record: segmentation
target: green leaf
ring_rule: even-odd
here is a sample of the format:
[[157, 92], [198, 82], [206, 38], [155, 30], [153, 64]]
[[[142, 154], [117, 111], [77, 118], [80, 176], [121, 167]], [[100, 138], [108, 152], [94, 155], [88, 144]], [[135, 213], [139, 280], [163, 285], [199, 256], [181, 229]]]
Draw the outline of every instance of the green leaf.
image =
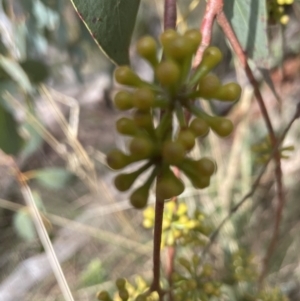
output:
[[92, 260], [81, 274], [80, 277], [80, 281], [83, 287], [87, 287], [89, 286], [96, 285], [103, 282], [105, 277], [105, 271], [100, 260], [96, 258]]
[[0, 49], [1, 53], [8, 54], [9, 54], [14, 57], [18, 57], [19, 53], [18, 49], [16, 47], [16, 38], [14, 35], [14, 29], [15, 25], [9, 18], [5, 12], [4, 9], [3, 5], [2, 0], [0, 0], [0, 30], [1, 36]]
[[21, 148], [23, 144], [23, 140], [22, 139], [18, 133], [18, 125], [13, 116], [7, 109], [3, 107], [0, 102], [0, 149], [1, 149], [6, 153], [12, 155], [16, 155], [19, 151]]
[[258, 0], [249, 1], [241, 0], [228, 0], [224, 2], [224, 11], [236, 34], [238, 39], [249, 58], [252, 58], [260, 67], [268, 67], [269, 63], [269, 49], [267, 33], [267, 16], [266, 1]]
[[43, 141], [43, 139], [41, 135], [35, 128], [35, 127], [28, 123], [25, 123], [23, 126], [28, 136], [28, 139], [27, 139], [21, 154], [23, 158], [27, 158], [37, 150], [42, 145]]
[[37, 25], [36, 23], [38, 29], [42, 29], [46, 28], [50, 30], [53, 30], [59, 23], [59, 16], [57, 12], [45, 5], [40, 1], [34, 1], [33, 3], [32, 12], [34, 16], [37, 23]]
[[14, 35], [14, 39], [16, 46], [15, 48], [18, 50], [19, 56], [18, 54], [18, 59], [24, 59], [27, 55], [27, 43], [26, 39], [27, 31], [26, 22], [22, 22], [14, 24], [14, 29], [13, 33]]
[[71, 0], [79, 16], [85, 24], [96, 42], [106, 55], [115, 63], [119, 65], [129, 64], [129, 48], [131, 37], [135, 23], [140, 0]]
[[[19, 209], [13, 218], [13, 224], [19, 236], [25, 240], [30, 241], [36, 238], [37, 237], [37, 233], [35, 227], [30, 210], [27, 206], [23, 208]], [[33, 191], [33, 198], [35, 203], [37, 207], [40, 211], [45, 211], [45, 209], [41, 198], [39, 194], [35, 191]]]
[[32, 91], [32, 87], [30, 81], [28, 77], [22, 68], [17, 62], [13, 60], [0, 55], [0, 71], [1, 69], [4, 71], [2, 75], [3, 77], [6, 73], [12, 79], [19, 84], [19, 85], [25, 92], [29, 93]]
[[28, 208], [22, 208], [14, 215], [13, 224], [16, 230], [20, 237], [28, 241], [30, 241], [36, 238], [36, 232], [35, 227], [32, 220], [31, 215]]
[[34, 171], [34, 178], [42, 185], [48, 188], [53, 189], [60, 189], [66, 186], [67, 182], [69, 181], [71, 177], [71, 173], [66, 170], [62, 168], [57, 168], [53, 167], [55, 168], [46, 168]]

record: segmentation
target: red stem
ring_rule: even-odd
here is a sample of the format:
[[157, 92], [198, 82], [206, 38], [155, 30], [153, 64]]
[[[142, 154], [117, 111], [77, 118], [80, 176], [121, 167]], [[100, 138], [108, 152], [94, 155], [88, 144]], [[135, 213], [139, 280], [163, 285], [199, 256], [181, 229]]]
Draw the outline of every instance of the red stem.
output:
[[[277, 141], [271, 121], [263, 99], [259, 89], [259, 86], [248, 64], [247, 57], [242, 48], [234, 32], [223, 11], [223, 6], [224, 0], [208, 0], [205, 15], [201, 25], [202, 39], [202, 43], [198, 50], [195, 61], [193, 65], [194, 69], [200, 63], [204, 49], [210, 44], [214, 19], [216, 18], [225, 35], [230, 43], [234, 51], [239, 59], [254, 90], [254, 93], [261, 111], [267, 127], [273, 148], [276, 146]], [[280, 224], [285, 201], [283, 191], [281, 161], [279, 150], [274, 154], [275, 168], [275, 177], [277, 189], [278, 205], [277, 205], [274, 229], [270, 244], [263, 262], [263, 266], [259, 282], [262, 284], [267, 271], [270, 259], [274, 251], [278, 241], [280, 229]]]
[[[273, 148], [276, 146], [277, 140], [270, 118], [263, 99], [259, 89], [259, 85], [254, 76], [248, 64], [247, 57], [244, 52], [223, 11], [217, 15], [217, 20], [220, 26], [224, 32], [231, 45], [233, 49], [240, 61], [243, 67], [250, 82], [254, 89], [254, 94], [256, 98], [264, 119], [270, 136], [271, 142]], [[271, 256], [273, 254], [277, 244], [279, 236], [281, 219], [282, 219], [282, 214], [285, 202], [283, 190], [282, 178], [282, 174], [280, 152], [277, 150], [274, 156], [275, 166], [275, 177], [277, 189], [277, 194], [278, 202], [276, 212], [275, 221], [272, 238], [263, 262], [263, 266], [259, 281], [260, 285], [262, 285], [267, 272]]]

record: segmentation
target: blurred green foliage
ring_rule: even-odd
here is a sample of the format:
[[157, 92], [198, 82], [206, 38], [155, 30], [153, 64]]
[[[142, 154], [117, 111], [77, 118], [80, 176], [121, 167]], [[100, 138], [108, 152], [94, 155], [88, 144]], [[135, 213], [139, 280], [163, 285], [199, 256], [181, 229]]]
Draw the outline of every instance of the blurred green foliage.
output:
[[[29, 105], [37, 93], [37, 85], [51, 78], [53, 81], [54, 69], [53, 59], [49, 54], [49, 48], [54, 47], [59, 51], [61, 50], [68, 54], [70, 61], [70, 66], [73, 70], [76, 77], [79, 82], [83, 82], [83, 77], [81, 69], [86, 57], [85, 52], [82, 46], [82, 42], [94, 43], [84, 26], [75, 15], [72, 10], [71, 4], [64, 0], [18, 0], [14, 1], [4, 0], [0, 0], [0, 7], [0, 112], [1, 116], [0, 147], [6, 153], [15, 155], [24, 149], [24, 155], [28, 156], [40, 145], [36, 135], [30, 129], [30, 125], [25, 125], [27, 129], [26, 143], [21, 143], [20, 129], [18, 123], [15, 119], [16, 113], [12, 108], [11, 102], [7, 101], [6, 92], [12, 93], [16, 95], [20, 94]], [[33, 115], [35, 113], [31, 104], [28, 108]], [[34, 139], [35, 143], [30, 140]]]
[[97, 258], [94, 259], [93, 258], [82, 272], [80, 276], [80, 282], [82, 286], [86, 287], [94, 285], [99, 284], [105, 280], [106, 274], [105, 270], [103, 267], [101, 260]]

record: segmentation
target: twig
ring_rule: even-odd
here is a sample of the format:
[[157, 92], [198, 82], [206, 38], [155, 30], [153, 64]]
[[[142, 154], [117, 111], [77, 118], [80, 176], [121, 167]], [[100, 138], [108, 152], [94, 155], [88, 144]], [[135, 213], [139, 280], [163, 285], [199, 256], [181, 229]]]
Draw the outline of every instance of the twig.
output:
[[[269, 264], [271, 258], [274, 251], [276, 247], [279, 235], [280, 229], [280, 225], [284, 204], [284, 198], [281, 202], [279, 198], [278, 206], [276, 212], [274, 229], [270, 244], [269, 245], [268, 249], [265, 256], [263, 260], [263, 268], [260, 275], [259, 280], [259, 285], [262, 286], [264, 278], [265, 278]], [[298, 118], [300, 117], [300, 103], [298, 103], [295, 114], [293, 118], [289, 124], [290, 127], [294, 121]], [[286, 134], [288, 130], [287, 129], [284, 133]]]
[[176, 0], [165, 0], [164, 7], [164, 30], [171, 28], [171, 29], [175, 29], [176, 27], [177, 14], [176, 5]]
[[[156, 191], [155, 212], [154, 232], [153, 249], [153, 278], [152, 283], [150, 287], [150, 291], [156, 291], [159, 296], [159, 300], [162, 301], [164, 293], [160, 286], [160, 265], [161, 267], [160, 258], [161, 245], [162, 227], [164, 207], [164, 200], [162, 200], [158, 197], [158, 193]], [[176, 9], [176, 0], [165, 0], [164, 5], [164, 30], [171, 28], [175, 29], [176, 25], [177, 14]], [[160, 119], [164, 115], [164, 111], [162, 109], [160, 113]], [[158, 183], [160, 181], [160, 177], [158, 174], [156, 182]]]
[[253, 87], [255, 96], [257, 100], [264, 119], [269, 133], [272, 140], [273, 139], [276, 145], [276, 139], [271, 121], [263, 99], [259, 89], [259, 85], [254, 76], [248, 64], [247, 57], [242, 48], [231, 26], [226, 17], [224, 12], [221, 12], [217, 17], [218, 23], [222, 29], [226, 37], [230, 43], [242, 66], [245, 70], [247, 76], [250, 82]]
[[254, 89], [254, 93], [266, 124], [270, 138], [272, 147], [275, 151], [273, 158], [275, 162], [275, 177], [277, 189], [278, 204], [276, 212], [275, 222], [274, 229], [270, 245], [266, 256], [264, 262], [263, 271], [260, 278], [260, 282], [262, 283], [268, 267], [269, 260], [276, 246], [278, 240], [280, 223], [281, 221], [282, 213], [285, 201], [284, 197], [282, 179], [282, 174], [280, 153], [276, 147], [277, 143], [277, 139], [267, 110], [264, 101], [260, 92], [258, 83], [256, 80], [248, 63], [246, 54], [244, 52], [232, 28], [226, 17], [223, 11], [217, 15], [217, 20], [224, 33], [231, 45], [233, 49], [240, 61], [243, 67], [250, 82]]
[[296, 119], [300, 118], [300, 103], [298, 103], [295, 114], [286, 127], [281, 136], [277, 141], [277, 142], [270, 155], [267, 161], [262, 168], [259, 174], [253, 184], [251, 189], [236, 205], [231, 208], [229, 213], [228, 214], [222, 221], [212, 234], [210, 236], [210, 241], [209, 242], [203, 250], [201, 256], [202, 259], [210, 249], [212, 245], [216, 239], [220, 231], [224, 225], [231, 217], [245, 202], [245, 201], [253, 195], [258, 187], [261, 179], [268, 165], [278, 151], [279, 148], [292, 125]]
[[[161, 247], [162, 225], [163, 218], [164, 204], [164, 200], [161, 200], [156, 197], [155, 210], [154, 236], [153, 247], [153, 278], [152, 283], [150, 289], [150, 291], [156, 291], [159, 295], [160, 296], [160, 300], [162, 300], [162, 291], [160, 285], [160, 255]], [[159, 182], [161, 177], [157, 176], [157, 182]]]

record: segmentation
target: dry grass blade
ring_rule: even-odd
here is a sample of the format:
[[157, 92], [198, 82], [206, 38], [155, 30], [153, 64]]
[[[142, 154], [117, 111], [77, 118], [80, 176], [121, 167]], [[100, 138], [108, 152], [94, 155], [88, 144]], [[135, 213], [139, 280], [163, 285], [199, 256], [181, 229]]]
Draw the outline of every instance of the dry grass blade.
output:
[[[64, 132], [68, 140], [68, 144], [72, 147], [73, 151], [67, 150], [67, 146], [59, 142], [45, 127], [34, 115], [26, 110], [25, 106], [18, 101], [9, 93], [5, 93], [4, 98], [17, 110], [26, 113], [27, 120], [53, 149], [60, 156], [67, 161], [69, 168], [94, 192], [102, 191], [111, 203], [116, 203], [106, 184], [101, 179], [97, 179], [97, 177], [93, 162], [92, 162], [87, 153], [74, 134], [78, 130], [72, 129], [60, 111], [47, 88], [43, 86], [42, 92], [46, 97], [47, 101], [51, 104], [62, 129]], [[135, 228], [129, 223], [127, 218], [123, 214], [122, 212], [118, 212], [118, 217], [120, 224], [127, 225], [126, 229], [132, 234], [136, 236], [138, 234]], [[101, 188], [99, 191], [99, 185]]]
[[66, 301], [74, 301], [74, 299], [63, 272], [54, 250], [41, 216], [33, 198], [31, 190], [27, 184], [19, 170], [16, 169], [18, 181], [20, 186], [20, 189], [26, 204], [31, 211], [34, 224], [41, 242], [45, 251], [60, 288]]
[[[63, 228], [68, 228], [86, 235], [90, 236], [117, 246], [119, 247], [123, 247], [137, 253], [145, 255], [149, 254], [151, 250], [151, 246], [147, 244], [143, 244], [124, 237], [111, 232], [96, 228], [92, 226], [79, 222], [75, 221], [53, 214], [47, 213], [43, 214], [55, 225], [59, 226]], [[4, 199], [0, 199], [0, 207], [3, 208], [14, 211], [17, 211], [23, 208], [25, 206], [20, 205]], [[113, 212], [117, 212], [117, 210], [102, 210], [103, 215], [112, 213]], [[120, 208], [115, 208], [119, 210], [124, 210], [124, 206], [120, 206]], [[127, 200], [125, 205], [124, 201], [125, 208], [128, 209], [128, 203]], [[93, 209], [91, 216], [96, 215]], [[100, 209], [97, 211], [99, 216]]]
[[79, 165], [86, 170], [85, 177], [87, 178], [92, 190], [96, 192], [98, 191], [97, 178], [96, 173], [93, 162], [90, 159], [85, 150], [78, 140], [76, 136], [77, 130], [73, 129], [68, 123], [55, 102], [47, 88], [43, 84], [40, 89], [40, 93], [45, 96], [46, 100], [48, 101], [52, 108], [55, 113], [55, 115], [59, 124], [67, 139], [68, 143], [73, 149], [75, 157], [77, 160]]
[[[87, 183], [93, 192], [99, 192], [99, 183], [102, 191], [113, 204], [115, 201], [106, 185], [103, 181], [98, 180], [94, 164], [88, 155], [86, 151], [77, 138], [76, 133], [77, 135], [78, 122], [75, 121], [78, 120], [79, 108], [75, 107], [75, 112], [72, 117], [73, 123], [73, 128], [71, 123], [70, 126], [67, 121], [59, 109], [47, 87], [41, 84], [40, 91], [42, 95], [44, 95], [46, 99], [52, 107], [58, 122], [65, 135], [68, 143], [72, 148], [75, 153], [68, 156], [68, 162], [70, 167], [73, 166], [72, 170], [77, 171], [81, 179]], [[120, 221], [120, 224], [125, 224], [131, 233], [131, 234], [138, 235], [134, 228], [125, 216], [119, 212], [118, 217]], [[64, 96], [56, 92], [54, 93], [60, 96], [61, 101], [66, 102], [69, 106], [69, 102]], [[75, 100], [73, 98], [71, 102], [73, 104]], [[76, 111], [77, 113], [77, 118], [76, 115]]]
[[30, 125], [34, 126], [35, 129], [43, 138], [56, 152], [59, 155], [64, 159], [66, 159], [67, 154], [65, 145], [61, 143], [49, 132], [33, 114], [27, 111], [23, 105], [13, 97], [10, 93], [6, 92], [4, 95], [4, 99], [17, 111], [20, 111], [27, 114], [26, 115], [27, 119]]

